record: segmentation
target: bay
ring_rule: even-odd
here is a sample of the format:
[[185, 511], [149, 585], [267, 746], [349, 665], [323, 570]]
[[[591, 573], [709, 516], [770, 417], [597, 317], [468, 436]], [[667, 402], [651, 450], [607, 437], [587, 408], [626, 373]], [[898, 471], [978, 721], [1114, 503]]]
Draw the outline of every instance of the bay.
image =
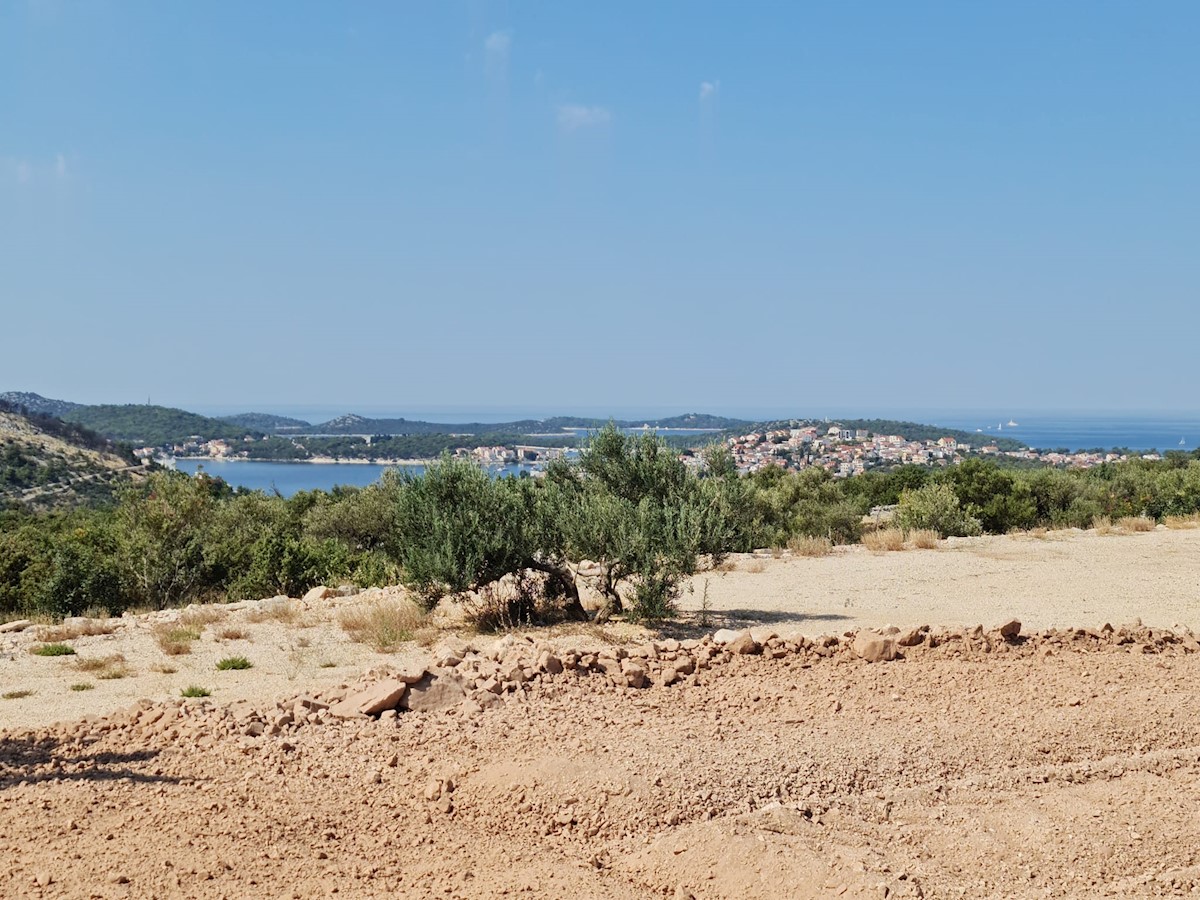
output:
[[[397, 466], [369, 463], [326, 463], [193, 459], [177, 459], [174, 464], [179, 471], [193, 475], [199, 470], [223, 480], [234, 487], [280, 494], [288, 498], [298, 492], [317, 489], [329, 491], [338, 486], [365, 487], [379, 480], [385, 471], [391, 468], [417, 475], [423, 473], [425, 466], [418, 464]], [[511, 465], [489, 469], [490, 473], [498, 477], [508, 475], [518, 476], [521, 472], [531, 470], [528, 466]]]

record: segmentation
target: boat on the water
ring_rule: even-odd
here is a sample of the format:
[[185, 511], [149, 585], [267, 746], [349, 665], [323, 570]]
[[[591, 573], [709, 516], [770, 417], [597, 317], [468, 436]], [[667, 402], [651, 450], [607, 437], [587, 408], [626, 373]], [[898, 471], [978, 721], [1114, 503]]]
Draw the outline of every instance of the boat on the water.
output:
[[1011, 420], [1007, 423], [1010, 428], [1014, 427], [1018, 427], [1018, 423], [1013, 420], [1009, 419]]

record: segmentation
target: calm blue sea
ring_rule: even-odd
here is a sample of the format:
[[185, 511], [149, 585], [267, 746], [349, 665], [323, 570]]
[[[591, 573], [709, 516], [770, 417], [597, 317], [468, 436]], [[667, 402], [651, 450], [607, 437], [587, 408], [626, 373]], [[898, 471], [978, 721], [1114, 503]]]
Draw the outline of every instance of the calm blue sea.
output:
[[944, 415], [920, 421], [929, 421], [942, 426], [980, 433], [980, 437], [1011, 437], [1039, 449], [1066, 448], [1073, 451], [1097, 448], [1108, 449], [1121, 447], [1141, 451], [1194, 450], [1200, 447], [1200, 414], [1125, 415], [1105, 414], [1101, 415], [1040, 413], [1031, 415], [1014, 414], [1010, 417], [987, 419], [981, 414]]
[[[334, 463], [324, 464], [291, 462], [196, 460], [177, 460], [178, 471], [193, 475], [201, 466], [206, 473], [220, 478], [235, 487], [273, 492], [277, 489], [283, 496], [291, 496], [300, 491], [319, 489], [328, 491], [337, 486], [366, 486], [378, 480], [389, 466], [375, 464]], [[497, 475], [518, 475], [523, 468], [515, 465], [497, 468], [492, 472]], [[400, 469], [417, 475], [424, 471], [424, 465], [405, 465]]]

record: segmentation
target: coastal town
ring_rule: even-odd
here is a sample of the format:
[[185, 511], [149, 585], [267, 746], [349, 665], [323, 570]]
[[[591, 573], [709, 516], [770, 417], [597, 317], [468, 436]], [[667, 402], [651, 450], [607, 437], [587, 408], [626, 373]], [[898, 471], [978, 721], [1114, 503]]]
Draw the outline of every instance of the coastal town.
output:
[[[926, 440], [911, 440], [899, 434], [878, 435], [864, 429], [848, 429], [837, 423], [759, 430], [726, 439], [727, 446], [739, 471], [752, 472], [772, 465], [795, 471], [814, 467], [826, 469], [835, 477], [848, 477], [874, 469], [888, 469], [903, 465], [948, 466], [972, 456], [1025, 461], [1030, 464], [1067, 468], [1088, 468], [1104, 463], [1129, 459], [1127, 455], [1116, 452], [1081, 451], [1077, 452], [1045, 451], [1028, 448], [1011, 450], [986, 441], [978, 446], [947, 436]], [[1160, 459], [1159, 453], [1147, 453], [1141, 458]]]
[[[893, 468], [904, 465], [943, 467], [973, 457], [1063, 468], [1086, 468], [1127, 459], [1130, 455], [1118, 452], [1005, 449], [983, 435], [978, 446], [950, 436], [920, 440], [897, 434], [877, 434], [865, 429], [848, 428], [838, 423], [801, 422], [789, 427], [766, 427], [721, 439], [718, 432], [697, 439], [698, 446], [719, 439], [728, 449], [739, 472], [748, 473], [772, 466], [794, 471], [820, 467], [840, 479], [872, 470]], [[137, 448], [134, 455], [144, 459], [260, 460], [268, 457], [256, 451], [261, 438], [247, 436], [240, 440], [191, 438], [173, 445]], [[577, 452], [577, 448], [513, 444], [456, 448], [452, 455], [473, 461], [486, 468], [529, 466], [535, 474], [549, 461]], [[314, 454], [298, 456], [297, 461], [327, 463], [411, 464], [427, 460], [400, 459], [364, 454], [348, 457]], [[703, 455], [693, 450], [683, 450], [680, 457], [691, 466], [703, 466]], [[300, 437], [293, 440], [298, 452], [308, 452]], [[1153, 452], [1139, 455], [1145, 460], [1160, 459], [1160, 454]]]

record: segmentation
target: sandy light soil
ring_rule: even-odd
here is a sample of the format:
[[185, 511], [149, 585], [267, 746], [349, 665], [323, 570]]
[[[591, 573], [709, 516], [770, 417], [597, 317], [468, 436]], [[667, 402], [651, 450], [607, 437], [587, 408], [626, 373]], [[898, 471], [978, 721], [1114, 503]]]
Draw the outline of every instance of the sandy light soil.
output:
[[[1157, 532], [1119, 537], [1075, 535], [1059, 540], [987, 539], [933, 551], [763, 561], [748, 558], [709, 584], [714, 618], [764, 623], [750, 633], [610, 644], [597, 632], [444, 644], [384, 659], [336, 634], [333, 614], [313, 603], [310, 622], [255, 621], [245, 650], [257, 663], [224, 685], [212, 669], [221, 640], [181, 657], [218, 688], [208, 700], [167, 700], [178, 688], [131, 675], [112, 684], [144, 686], [141, 703], [86, 690], [63, 707], [14, 723], [8, 711], [58, 695], [50, 677], [30, 695], [0, 705], [0, 853], [0, 895], [7, 897], [672, 897], [1132, 897], [1200, 894], [1200, 725], [1195, 698], [1200, 646], [1185, 624], [1195, 618], [1197, 532]], [[276, 670], [267, 649], [285, 659], [302, 632], [316, 660], [336, 651], [345, 668]], [[914, 627], [929, 622], [998, 624], [1029, 609], [1022, 631]], [[11, 638], [12, 667], [69, 665], [69, 659], [24, 658]], [[843, 633], [890, 620], [902, 627], [889, 635]], [[264, 619], [253, 603], [229, 615]], [[1041, 593], [1043, 605], [1019, 607], [1019, 597]], [[92, 702], [109, 714], [79, 718]], [[845, 579], [858, 586], [847, 608]]]
[[937, 549], [873, 553], [860, 546], [836, 548], [832, 555], [815, 558], [736, 558], [734, 571], [703, 573], [692, 580], [692, 591], [683, 595], [683, 609], [698, 611], [706, 583], [714, 619], [720, 624], [788, 624], [811, 634], [893, 624], [903, 627], [925, 623], [947, 626], [995, 622], [1014, 616], [1033, 629], [1126, 622], [1139, 618], [1148, 625], [1166, 627], [1177, 624], [1200, 628], [1200, 530], [1171, 530], [1161, 527], [1153, 532], [1100, 535], [1095, 532], [1071, 531], [946, 540]]

